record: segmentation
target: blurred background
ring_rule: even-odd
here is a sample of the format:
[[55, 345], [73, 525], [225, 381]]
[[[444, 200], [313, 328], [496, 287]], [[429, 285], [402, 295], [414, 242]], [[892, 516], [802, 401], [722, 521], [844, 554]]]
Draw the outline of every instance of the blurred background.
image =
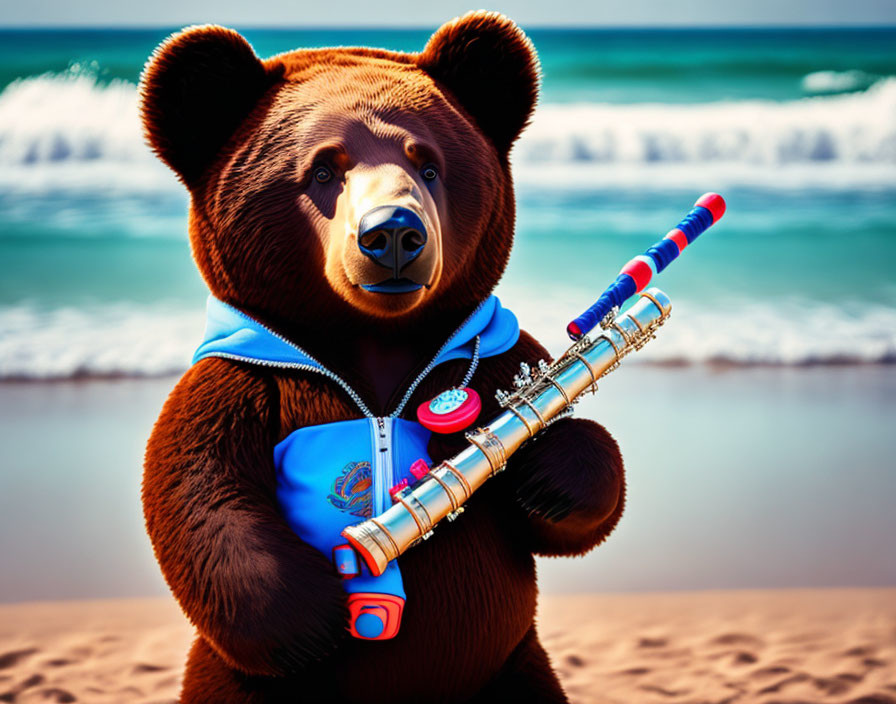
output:
[[[595, 298], [626, 261], [665, 234], [706, 190], [719, 191], [728, 200], [728, 215], [656, 281], [673, 300], [673, 316], [653, 343], [614, 373], [578, 411], [605, 424], [621, 443], [629, 478], [627, 515], [606, 544], [582, 560], [541, 561], [540, 586], [546, 592], [896, 585], [896, 471], [894, 429], [896, 418], [896, 6], [885, 0], [723, 3], [644, 0], [610, 5], [516, 0], [495, 5], [526, 28], [542, 60], [543, 82], [539, 111], [512, 155], [519, 202], [515, 252], [497, 294], [556, 355], [564, 349], [564, 325]], [[261, 57], [299, 47], [360, 45], [419, 51], [437, 25], [471, 8], [456, 1], [422, 8], [397, 0], [372, 5], [354, 0], [302, 9], [293, 3], [155, 2], [132, 8], [119, 3], [4, 2], [0, 30], [0, 449], [0, 601], [166, 594], [143, 529], [139, 492], [143, 448], [153, 421], [202, 334], [206, 291], [189, 257], [185, 191], [142, 143], [135, 89], [145, 59], [170, 32], [193, 22], [221, 22], [242, 31]]]

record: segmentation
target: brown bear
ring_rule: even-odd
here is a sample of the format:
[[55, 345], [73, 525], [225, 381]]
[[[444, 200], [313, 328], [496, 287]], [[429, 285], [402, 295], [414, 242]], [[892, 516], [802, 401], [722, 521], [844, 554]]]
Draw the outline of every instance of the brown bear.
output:
[[[413, 419], [417, 406], [468, 377], [482, 400], [481, 423], [499, 411], [494, 392], [509, 385], [520, 364], [549, 356], [525, 331], [490, 356], [473, 351], [432, 366], [434, 355], [490, 296], [509, 260], [516, 209], [508, 153], [534, 111], [539, 73], [535, 50], [521, 30], [502, 15], [477, 11], [445, 24], [418, 55], [363, 48], [299, 49], [261, 61], [238, 33], [215, 25], [190, 28], [166, 40], [150, 59], [141, 82], [142, 115], [149, 144], [191, 193], [189, 232], [194, 260], [218, 303], [329, 370], [223, 354], [201, 358], [181, 379], [164, 406], [147, 446], [143, 491], [146, 523], [163, 575], [198, 633], [186, 666], [181, 702], [354, 702], [567, 701], [535, 630], [536, 573], [533, 555], [582, 555], [611, 532], [623, 511], [624, 469], [616, 443], [600, 425], [580, 418], [559, 420], [509, 459], [508, 468], [471, 497], [464, 515], [397, 559], [407, 598], [399, 632], [391, 639], [369, 640], [349, 636], [346, 588], [330, 558], [291, 529], [281, 509], [274, 449], [298, 429], [373, 418]], [[466, 446], [463, 432], [432, 434], [426, 450], [438, 463]]]

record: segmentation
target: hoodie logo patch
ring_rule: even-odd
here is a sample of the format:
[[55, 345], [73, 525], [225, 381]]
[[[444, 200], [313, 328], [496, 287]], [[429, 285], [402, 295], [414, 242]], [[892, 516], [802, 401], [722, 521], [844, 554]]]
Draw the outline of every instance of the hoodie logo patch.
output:
[[370, 518], [372, 514], [372, 474], [370, 461], [363, 462], [351, 462], [344, 467], [339, 477], [334, 480], [331, 493], [328, 497], [328, 501], [336, 508], [340, 510], [362, 518]]

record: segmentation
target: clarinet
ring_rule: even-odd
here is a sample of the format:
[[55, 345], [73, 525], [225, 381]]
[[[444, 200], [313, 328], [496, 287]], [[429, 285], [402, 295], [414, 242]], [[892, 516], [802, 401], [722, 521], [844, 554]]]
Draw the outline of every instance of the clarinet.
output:
[[[597, 393], [598, 380], [618, 367], [624, 357], [648, 343], [671, 314], [671, 301], [658, 287], [646, 288], [653, 275], [659, 273], [691, 243], [724, 215], [725, 204], [720, 195], [710, 193], [703, 195], [676, 228], [645, 252], [627, 263], [618, 276], [591, 307], [568, 325], [567, 331], [574, 342], [553, 364], [541, 359], [533, 368], [522, 362], [512, 392], [498, 391], [496, 397], [503, 411], [488, 424], [466, 434], [467, 448], [429, 470], [412, 485], [393, 494], [394, 504], [382, 513], [344, 530], [342, 534], [375, 576], [381, 575], [390, 562], [415, 545], [432, 536], [434, 527], [443, 519], [454, 520], [463, 512], [465, 502], [489, 479], [504, 470], [511, 455], [554, 421], [567, 416], [585, 393]], [[638, 292], [641, 296], [626, 312], [618, 313], [623, 304]], [[599, 324], [600, 332], [592, 340], [588, 333]]]

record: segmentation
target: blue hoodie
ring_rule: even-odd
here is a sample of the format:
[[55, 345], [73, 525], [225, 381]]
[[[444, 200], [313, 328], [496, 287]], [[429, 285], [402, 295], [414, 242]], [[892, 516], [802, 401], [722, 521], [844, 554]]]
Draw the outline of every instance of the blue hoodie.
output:
[[[419, 458], [430, 464], [427, 448], [431, 432], [417, 422], [399, 418], [414, 389], [435, 366], [452, 359], [472, 359], [475, 341], [479, 337], [479, 357], [496, 356], [512, 348], [519, 338], [519, 327], [515, 314], [503, 308], [495, 295], [485, 300], [448, 339], [388, 417], [375, 417], [355, 391], [340, 377], [297, 346], [239, 310], [211, 296], [208, 300], [206, 333], [192, 360], [194, 364], [207, 357], [222, 357], [245, 362], [322, 374], [337, 383], [355, 402], [365, 418], [297, 428], [274, 448], [274, 460], [277, 476], [277, 497], [285, 520], [300, 537], [330, 558], [334, 547], [346, 543], [341, 530], [385, 511], [391, 504], [389, 489], [403, 479], [414, 482], [408, 468]], [[359, 576], [344, 582], [348, 593], [382, 593], [405, 597], [398, 565], [394, 560], [380, 577], [373, 577], [362, 563]]]

